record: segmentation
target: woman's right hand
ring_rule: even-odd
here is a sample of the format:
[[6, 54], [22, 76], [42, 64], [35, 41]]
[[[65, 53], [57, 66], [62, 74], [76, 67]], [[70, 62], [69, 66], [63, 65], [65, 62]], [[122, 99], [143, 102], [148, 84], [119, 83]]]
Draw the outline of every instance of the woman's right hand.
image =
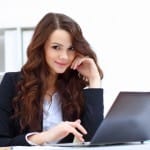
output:
[[73, 134], [78, 141], [84, 142], [83, 135], [83, 134], [87, 134], [87, 132], [84, 127], [80, 124], [82, 122], [79, 120], [77, 120], [73, 122], [67, 121], [65, 121], [60, 123], [54, 127], [46, 131], [44, 131], [38, 134], [34, 135], [33, 134], [30, 138], [29, 136], [29, 140], [37, 144], [42, 145], [42, 144], [52, 142], [57, 141], [62, 139], [71, 133]]

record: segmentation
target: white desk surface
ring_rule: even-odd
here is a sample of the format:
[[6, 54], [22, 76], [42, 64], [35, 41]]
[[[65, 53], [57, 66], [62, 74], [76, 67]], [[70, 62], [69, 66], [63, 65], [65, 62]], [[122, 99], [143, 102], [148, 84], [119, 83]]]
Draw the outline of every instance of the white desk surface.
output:
[[32, 147], [28, 146], [30, 147], [24, 146], [20, 146], [12, 147], [11, 150], [67, 150], [71, 149], [70, 150], [74, 149], [79, 150], [90, 150], [88, 149], [95, 150], [150, 150], [150, 142], [145, 142], [144, 144], [136, 143], [137, 144], [121, 145], [105, 146], [89, 147], [64, 147], [48, 146], [30, 146]]

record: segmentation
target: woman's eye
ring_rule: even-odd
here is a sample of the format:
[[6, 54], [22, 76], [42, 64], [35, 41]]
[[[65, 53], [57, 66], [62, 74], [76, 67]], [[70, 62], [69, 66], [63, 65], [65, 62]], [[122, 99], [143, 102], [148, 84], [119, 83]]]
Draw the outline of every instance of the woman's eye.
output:
[[60, 47], [56, 45], [51, 47], [56, 50], [60, 50]]
[[74, 51], [75, 50], [74, 47], [70, 47], [69, 50]]

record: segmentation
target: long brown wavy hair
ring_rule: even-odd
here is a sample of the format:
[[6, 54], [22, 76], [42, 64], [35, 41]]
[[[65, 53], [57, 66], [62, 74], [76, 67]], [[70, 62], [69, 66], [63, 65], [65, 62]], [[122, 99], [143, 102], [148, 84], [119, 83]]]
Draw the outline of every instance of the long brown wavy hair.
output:
[[[55, 13], [47, 13], [41, 20], [37, 25], [34, 32], [30, 43], [27, 49], [27, 60], [26, 64], [22, 67], [21, 72], [21, 79], [17, 85], [17, 94], [13, 100], [14, 114], [13, 116], [19, 120], [20, 126], [22, 131], [27, 128], [31, 131], [37, 131], [41, 130], [42, 113], [43, 105], [44, 94], [48, 87], [46, 80], [51, 73], [45, 59], [44, 46], [49, 37], [54, 30], [58, 29], [62, 29], [68, 31], [72, 39], [72, 44], [75, 50], [81, 54], [88, 57], [93, 58], [98, 68], [100, 74], [102, 79], [103, 74], [101, 70], [98, 65], [96, 55], [84, 37], [81, 30], [80, 26], [71, 18], [63, 14]], [[84, 80], [82, 76], [75, 70], [68, 68], [63, 74], [59, 74], [56, 83], [56, 88], [58, 93], [59, 93], [62, 106], [63, 119], [66, 120], [72, 121], [80, 117], [82, 114], [84, 104], [83, 93], [83, 88], [87, 86], [88, 82]]]

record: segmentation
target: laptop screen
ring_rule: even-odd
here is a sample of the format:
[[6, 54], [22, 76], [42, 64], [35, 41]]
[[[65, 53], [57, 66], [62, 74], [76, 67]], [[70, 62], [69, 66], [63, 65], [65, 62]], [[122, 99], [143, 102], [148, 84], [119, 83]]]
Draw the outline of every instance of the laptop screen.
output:
[[150, 117], [149, 119], [150, 111], [150, 92], [127, 92], [123, 91], [119, 93], [110, 109], [105, 118], [97, 130], [93, 138], [92, 139], [91, 144], [97, 145], [102, 144], [111, 144], [129, 142], [142, 141], [149, 140], [150, 138]]

